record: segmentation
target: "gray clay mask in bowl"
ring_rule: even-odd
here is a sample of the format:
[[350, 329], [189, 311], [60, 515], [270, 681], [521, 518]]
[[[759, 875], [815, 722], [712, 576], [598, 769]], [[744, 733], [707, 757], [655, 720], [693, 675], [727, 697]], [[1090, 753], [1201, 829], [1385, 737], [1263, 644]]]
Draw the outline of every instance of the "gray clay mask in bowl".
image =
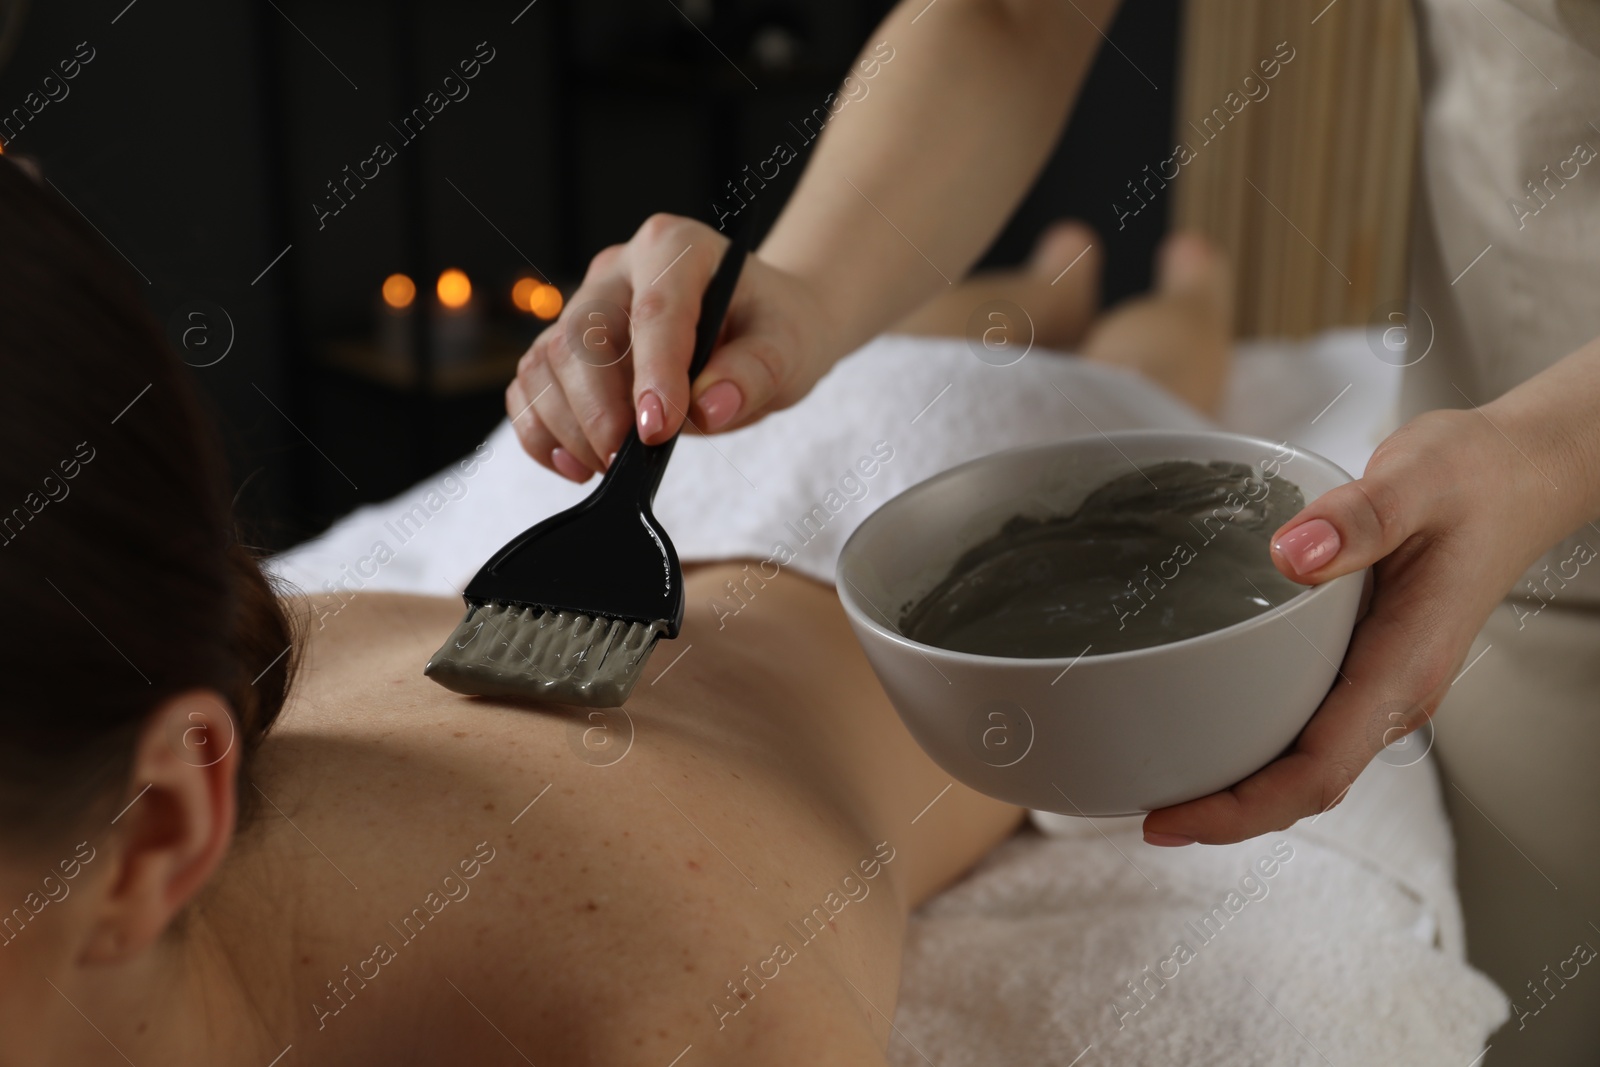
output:
[[922, 482], [885, 503], [858, 528], [841, 553], [836, 586], [858, 639], [896, 709], [919, 744], [952, 776], [983, 793], [1030, 808], [1091, 816], [1132, 814], [1200, 797], [1244, 779], [1288, 747], [1334, 682], [1359, 610], [1365, 572], [1309, 588], [1285, 580], [1271, 565], [1266, 539], [1307, 501], [1351, 479], [1331, 461], [1285, 445], [1225, 432], [1130, 431], [1005, 452], [975, 460]]

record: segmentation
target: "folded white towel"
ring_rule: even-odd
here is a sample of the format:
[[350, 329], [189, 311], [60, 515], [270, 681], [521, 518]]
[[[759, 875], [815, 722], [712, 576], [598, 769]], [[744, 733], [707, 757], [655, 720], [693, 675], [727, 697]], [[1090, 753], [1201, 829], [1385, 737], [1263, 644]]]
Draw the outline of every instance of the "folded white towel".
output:
[[[1137, 820], [1083, 820], [1035, 814], [1039, 831], [1020, 835], [914, 917], [892, 1055], [896, 1064], [987, 1065], [1403, 1064], [1466, 1067], [1507, 1013], [1504, 996], [1464, 962], [1450, 835], [1430, 760], [1405, 768], [1374, 764], [1338, 809], [1287, 833], [1225, 848], [1153, 849], [1140, 840]], [[681, 440], [657, 498], [657, 512], [685, 561], [769, 557], [782, 543], [797, 571], [830, 583], [843, 542], [874, 507], [927, 476], [991, 451], [1123, 428], [1196, 428], [1213, 425], [1169, 395], [1134, 375], [1039, 350], [1009, 368], [984, 365], [960, 342], [886, 336], [845, 360], [799, 405], [734, 434]], [[590, 492], [540, 469], [522, 454], [508, 423], [502, 423], [476, 453], [391, 501], [357, 510], [324, 535], [273, 560], [276, 575], [307, 590], [457, 592], [486, 557], [527, 526]], [[1390, 425], [1397, 371], [1376, 360], [1361, 333], [1347, 331], [1303, 345], [1253, 345], [1240, 351], [1222, 425], [1318, 451], [1355, 472]]]

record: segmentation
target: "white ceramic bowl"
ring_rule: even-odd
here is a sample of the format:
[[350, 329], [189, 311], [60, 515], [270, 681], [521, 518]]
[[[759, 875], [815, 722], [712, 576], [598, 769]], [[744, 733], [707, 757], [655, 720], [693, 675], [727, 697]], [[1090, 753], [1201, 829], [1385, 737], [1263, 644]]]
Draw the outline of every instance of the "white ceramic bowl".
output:
[[1134, 814], [1200, 797], [1237, 783], [1287, 749], [1327, 693], [1347, 647], [1363, 593], [1364, 571], [1304, 591], [1251, 619], [1199, 636], [1138, 650], [1052, 659], [1005, 658], [950, 651], [910, 640], [897, 629], [902, 613], [945, 577], [957, 559], [1017, 514], [1056, 515], [1072, 512], [1089, 492], [1138, 465], [1173, 459], [1240, 462], [1273, 472], [1299, 486], [1308, 502], [1351, 477], [1321, 456], [1265, 440], [1225, 432], [1130, 431], [1004, 452], [966, 463], [913, 486], [878, 508], [853, 534], [840, 555], [837, 590], [865, 654], [904, 722], [921, 747], [952, 776], [980, 792], [1030, 808], [1087, 816]]

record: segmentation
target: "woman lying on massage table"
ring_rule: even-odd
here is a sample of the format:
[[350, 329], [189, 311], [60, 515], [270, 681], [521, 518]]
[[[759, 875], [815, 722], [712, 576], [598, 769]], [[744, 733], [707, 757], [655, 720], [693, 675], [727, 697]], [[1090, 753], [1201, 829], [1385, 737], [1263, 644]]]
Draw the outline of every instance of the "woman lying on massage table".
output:
[[[693, 568], [683, 637], [657, 657], [672, 672], [639, 687], [624, 717], [462, 698], [424, 680], [419, 667], [462, 614], [458, 600], [368, 594], [332, 612], [314, 600], [277, 601], [231, 527], [213, 433], [123, 267], [69, 209], [5, 159], [0, 166], [0, 338], [9, 372], [0, 395], [4, 502], [24, 505], [4, 527], [0, 588], [14, 621], [4, 652], [5, 730], [0, 736], [0, 1065], [473, 1063], [602, 1064], [883, 1064], [908, 913], [1016, 829], [1023, 813], [949, 783], [906, 734], [863, 659], [831, 589], [787, 572], [765, 585], [759, 610], [720, 630], [705, 606], [739, 564]], [[1227, 362], [1226, 283], [1219, 262], [1198, 240], [1175, 238], [1163, 249], [1158, 292], [1096, 322], [1095, 259], [1049, 285], [1089, 244], [1083, 229], [1052, 229], [1027, 268], [982, 283], [1034, 309], [1040, 343], [1147, 370], [1202, 405], [1214, 394]], [[960, 328], [966, 301], [927, 306], [907, 328]], [[595, 731], [614, 732], [617, 757], [596, 761]], [[1162, 363], [1181, 338], [1189, 363]]]

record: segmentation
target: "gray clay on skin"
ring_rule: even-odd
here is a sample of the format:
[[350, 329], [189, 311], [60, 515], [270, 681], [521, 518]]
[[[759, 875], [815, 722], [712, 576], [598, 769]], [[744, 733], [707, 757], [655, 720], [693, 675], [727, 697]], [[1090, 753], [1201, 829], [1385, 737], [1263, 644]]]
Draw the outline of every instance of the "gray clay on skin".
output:
[[1133, 650], [1193, 637], [1237, 623], [1282, 604], [1306, 588], [1281, 576], [1269, 556], [1269, 536], [1305, 506], [1301, 489], [1285, 479], [1235, 462], [1167, 461], [1118, 477], [1092, 492], [1073, 515], [1040, 519], [1017, 515], [998, 534], [962, 555], [947, 577], [901, 618], [901, 632], [916, 641], [955, 651], [1016, 658], [1052, 658]]

